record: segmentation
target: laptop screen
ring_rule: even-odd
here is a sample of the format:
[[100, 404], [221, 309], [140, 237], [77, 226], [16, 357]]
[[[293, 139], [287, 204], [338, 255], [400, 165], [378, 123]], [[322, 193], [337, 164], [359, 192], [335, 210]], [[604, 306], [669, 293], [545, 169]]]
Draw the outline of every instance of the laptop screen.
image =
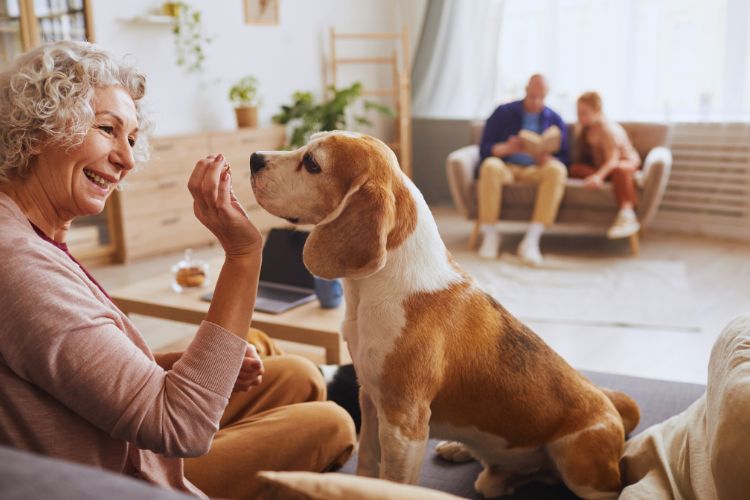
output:
[[308, 233], [294, 230], [273, 228], [269, 233], [263, 249], [263, 258], [260, 273], [260, 281], [312, 289], [314, 288], [314, 278], [304, 265], [302, 256], [304, 246]]

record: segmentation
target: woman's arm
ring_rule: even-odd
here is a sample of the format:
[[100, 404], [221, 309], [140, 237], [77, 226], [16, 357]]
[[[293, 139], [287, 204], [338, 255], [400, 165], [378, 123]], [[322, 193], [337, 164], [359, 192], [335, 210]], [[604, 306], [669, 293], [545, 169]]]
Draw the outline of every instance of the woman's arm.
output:
[[167, 353], [154, 353], [155, 362], [164, 370], [170, 370], [175, 363], [179, 360], [183, 353], [181, 352], [169, 352]]
[[[260, 381], [262, 366], [255, 352], [244, 340], [252, 312], [260, 260], [260, 236], [230, 191], [228, 173], [220, 183], [221, 167], [212, 159], [201, 163], [200, 194], [195, 200], [196, 210], [221, 242], [227, 255], [227, 264], [220, 275], [209, 321], [204, 321], [184, 354], [166, 371], [156, 363], [140, 337], [122, 318], [68, 258], [42, 241], [32, 243], [23, 253], [3, 246], [0, 279], [5, 291], [13, 289], [13, 293], [0, 293], [0, 356], [17, 377], [37, 387], [40, 395], [45, 394], [111, 436], [169, 456], [199, 456], [208, 450], [232, 390], [239, 383], [243, 389]], [[253, 375], [237, 380], [240, 372], [249, 370]]]
[[[604, 181], [611, 172], [617, 166], [619, 159], [619, 155], [612, 132], [603, 124], [598, 122], [588, 126], [588, 130], [583, 132], [586, 136], [584, 138], [587, 142], [591, 150], [591, 155], [597, 171], [586, 178], [584, 182], [585, 186], [591, 188], [597, 188], [602, 186]], [[593, 145], [590, 138], [592, 134], [597, 139]]]
[[[0, 356], [9, 369], [20, 379], [34, 387], [42, 400], [54, 399], [57, 403], [103, 431], [107, 435], [168, 456], [195, 456], [206, 453], [240, 372], [247, 346], [245, 341], [217, 325], [204, 321], [185, 352], [169, 371], [162, 369], [151, 356], [143, 340], [134, 329], [98, 291], [65, 255], [53, 248], [35, 256], [33, 247], [24, 252], [4, 253], [0, 267], [0, 281], [12, 294], [0, 294]], [[24, 412], [24, 403], [18, 401], [19, 410]], [[50, 421], [50, 433], [56, 422]]]
[[599, 145], [602, 161], [598, 167], [597, 175], [599, 175], [602, 179], [606, 178], [617, 165], [619, 160], [619, 153], [612, 132], [607, 127], [602, 125]]
[[222, 154], [205, 158], [197, 163], [188, 183], [188, 187], [194, 199], [194, 212], [199, 221], [217, 237], [225, 252], [225, 261], [219, 275], [206, 319], [229, 330], [244, 339], [249, 327], [256, 297], [261, 261], [262, 238], [260, 233], [249, 219], [244, 209], [231, 192], [231, 172]]

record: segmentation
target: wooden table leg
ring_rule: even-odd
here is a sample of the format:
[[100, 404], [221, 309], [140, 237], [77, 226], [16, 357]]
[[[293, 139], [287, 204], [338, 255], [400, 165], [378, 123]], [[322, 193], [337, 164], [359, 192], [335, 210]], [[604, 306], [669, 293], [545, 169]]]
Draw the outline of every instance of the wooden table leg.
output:
[[635, 233], [629, 237], [631, 251], [634, 256], [638, 256], [640, 248], [639, 247], [639, 233]]
[[468, 244], [469, 250], [475, 250], [477, 245], [478, 236], [480, 231], [480, 225], [478, 219], [475, 223], [470, 236]]
[[330, 344], [325, 347], [326, 364], [334, 364], [338, 365], [341, 364], [341, 340]]

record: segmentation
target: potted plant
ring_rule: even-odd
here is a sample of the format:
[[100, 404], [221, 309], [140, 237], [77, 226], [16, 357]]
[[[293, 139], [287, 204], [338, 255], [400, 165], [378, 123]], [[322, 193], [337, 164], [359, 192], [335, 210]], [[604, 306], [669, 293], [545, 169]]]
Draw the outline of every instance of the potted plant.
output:
[[[305, 144], [311, 135], [317, 132], [349, 128], [350, 106], [359, 101], [362, 94], [362, 85], [359, 81], [348, 87], [337, 89], [333, 86], [329, 87], [332, 97], [327, 101], [320, 103], [315, 103], [312, 94], [308, 92], [295, 92], [292, 97], [293, 101], [291, 105], [283, 105], [280, 113], [271, 118], [274, 122], [286, 125], [291, 129], [288, 135], [288, 147], [292, 148], [299, 147]], [[390, 117], [394, 116], [394, 112], [388, 107], [366, 100], [362, 102], [365, 110], [373, 110]], [[372, 125], [365, 115], [355, 114], [350, 117], [358, 125]]]
[[245, 76], [229, 88], [229, 100], [234, 104], [238, 127], [256, 127], [258, 122], [258, 107], [259, 103], [258, 86], [258, 80], [253, 76]]
[[178, 66], [185, 66], [189, 72], [202, 72], [205, 59], [205, 46], [213, 40], [203, 33], [202, 16], [201, 11], [182, 1], [164, 2], [161, 11], [173, 18], [173, 33]]
[[179, 11], [181, 7], [182, 2], [176, 1], [164, 1], [161, 8], [162, 14], [168, 16], [172, 17], [176, 17], [179, 15]]

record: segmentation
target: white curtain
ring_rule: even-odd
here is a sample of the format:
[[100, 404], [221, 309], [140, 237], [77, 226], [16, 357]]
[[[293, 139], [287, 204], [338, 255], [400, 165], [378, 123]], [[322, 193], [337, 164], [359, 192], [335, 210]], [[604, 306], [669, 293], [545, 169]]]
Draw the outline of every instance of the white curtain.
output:
[[504, 7], [497, 62], [495, 102], [503, 102], [521, 97], [529, 75], [538, 72], [546, 74], [550, 83], [549, 105], [569, 120], [575, 119], [575, 102], [579, 94], [588, 90], [597, 90], [602, 94], [606, 113], [618, 120], [717, 121], [750, 120], [750, 0], [507, 0]]
[[470, 118], [484, 117], [490, 112], [495, 99], [500, 21], [503, 0], [431, 0], [428, 5], [419, 45], [415, 59], [413, 74], [413, 116], [418, 117], [437, 117]]

